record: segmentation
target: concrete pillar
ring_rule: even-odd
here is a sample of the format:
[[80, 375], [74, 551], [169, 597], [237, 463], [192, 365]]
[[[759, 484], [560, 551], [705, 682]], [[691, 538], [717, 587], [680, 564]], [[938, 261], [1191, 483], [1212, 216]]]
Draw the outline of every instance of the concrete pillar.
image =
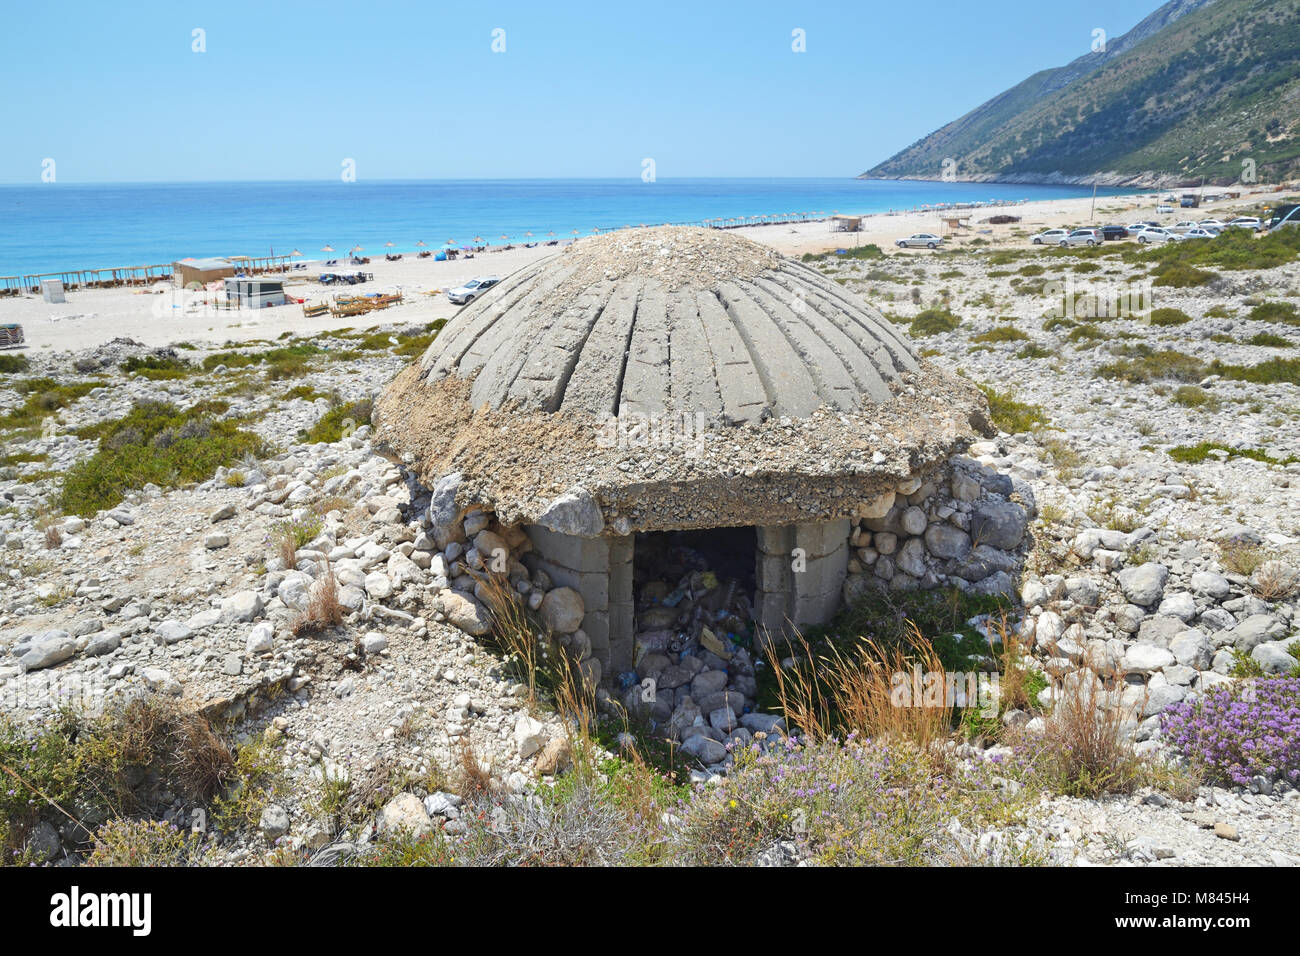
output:
[[794, 628], [804, 628], [828, 622], [838, 611], [849, 558], [848, 538], [850, 527], [848, 518], [833, 521], [759, 528], [756, 576], [756, 615], [763, 626], [774, 633], [789, 635]]
[[599, 659], [606, 679], [630, 668], [634, 636], [633, 623], [632, 536], [585, 538], [557, 533], [541, 526], [529, 525], [524, 529], [532, 543], [535, 566], [546, 572], [556, 586], [571, 587], [582, 595], [585, 612], [582, 628], [591, 640], [593, 658]]

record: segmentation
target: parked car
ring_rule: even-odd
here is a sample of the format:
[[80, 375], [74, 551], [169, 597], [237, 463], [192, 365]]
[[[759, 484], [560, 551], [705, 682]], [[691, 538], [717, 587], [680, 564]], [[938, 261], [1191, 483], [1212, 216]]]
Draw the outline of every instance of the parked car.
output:
[[1065, 237], [1058, 241], [1058, 245], [1063, 248], [1078, 245], [1096, 246], [1104, 241], [1101, 231], [1094, 228], [1084, 228], [1075, 230]]
[[1137, 238], [1139, 243], [1151, 243], [1171, 241], [1178, 241], [1183, 237], [1179, 234], [1158, 226], [1147, 228], [1138, 234]]
[[1261, 229], [1263, 224], [1258, 217], [1235, 217], [1226, 224], [1226, 227], [1237, 228], [1245, 228], [1253, 230], [1257, 230]]
[[1106, 225], [1101, 228], [1101, 232], [1104, 240], [1111, 241], [1128, 238], [1130, 233], [1126, 227], [1117, 225]]
[[936, 248], [943, 243], [943, 238], [932, 234], [916, 234], [896, 241], [896, 245], [901, 248], [911, 248], [922, 247], [932, 249]]
[[1223, 229], [1225, 224], [1216, 219], [1210, 218], [1199, 221], [1198, 225], [1202, 228], [1208, 228]]
[[1172, 214], [1174, 211], [1174, 207], [1170, 205], [1161, 204], [1156, 207], [1156, 213], [1162, 215]]
[[1171, 232], [1184, 233], [1192, 229], [1198, 228], [1200, 224], [1194, 220], [1184, 220], [1176, 223], [1171, 226], [1167, 227]]
[[1069, 230], [1063, 229], [1050, 229], [1030, 237], [1032, 244], [1054, 244], [1065, 238], [1069, 235]]
[[467, 304], [500, 281], [499, 276], [473, 278], [460, 287], [449, 290], [447, 294], [449, 301], [455, 304]]
[[1217, 230], [1198, 227], [1187, 231], [1182, 235], [1182, 239], [1215, 238], [1221, 233]]

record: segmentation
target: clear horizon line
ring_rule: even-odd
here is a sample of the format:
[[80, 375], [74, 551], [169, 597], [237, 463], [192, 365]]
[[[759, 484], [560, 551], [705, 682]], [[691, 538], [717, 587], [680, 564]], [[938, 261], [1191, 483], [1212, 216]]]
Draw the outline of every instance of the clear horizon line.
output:
[[[639, 175], [626, 176], [484, 177], [480, 178], [464, 177], [431, 178], [413, 177], [369, 177], [346, 183], [336, 177], [313, 179], [272, 178], [164, 180], [58, 180], [51, 182], [21, 180], [0, 182], [0, 187], [7, 186], [116, 185], [216, 185], [262, 183], [327, 183], [338, 182], [340, 186], [354, 185], [358, 183], [414, 183], [421, 182], [444, 183], [539, 182], [576, 182], [583, 181], [638, 182], [642, 180]], [[864, 177], [857, 175], [792, 175], [780, 176], [758, 175], [716, 176], [701, 175], [689, 176], [662, 176], [645, 184], [651, 186], [658, 182], [702, 180], [757, 181], [820, 180], [837, 182], [858, 181], [900, 181], [895, 179]], [[909, 182], [948, 182], [941, 179], [928, 180], [905, 180]]]

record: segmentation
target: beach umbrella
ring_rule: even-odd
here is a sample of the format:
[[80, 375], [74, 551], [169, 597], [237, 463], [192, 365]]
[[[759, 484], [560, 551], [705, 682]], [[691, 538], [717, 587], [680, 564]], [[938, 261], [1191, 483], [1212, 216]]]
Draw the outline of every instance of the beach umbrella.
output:
[[473, 241], [477, 243], [479, 243], [483, 242], [483, 238], [480, 236], [475, 236]]
[[327, 245], [321, 249], [322, 252], [331, 253], [335, 252], [334, 248], [331, 245]]
[[556, 233], [553, 231], [548, 231], [547, 234], [549, 236], [554, 236]]
[[601, 231], [599, 227], [593, 227], [592, 232], [595, 233], [600, 233]]
[[391, 241], [389, 241], [385, 243], [385, 248], [390, 248], [394, 247], [394, 243]]
[[581, 231], [576, 228], [572, 230], [572, 234], [576, 236], [576, 235], [580, 234], [578, 233]]
[[301, 256], [303, 255], [300, 251], [295, 248], [290, 254], [290, 256]]
[[531, 237], [534, 235], [532, 231], [528, 231], [524, 233], [526, 237]]
[[415, 242], [415, 247], [425, 247], [426, 243], [422, 240]]

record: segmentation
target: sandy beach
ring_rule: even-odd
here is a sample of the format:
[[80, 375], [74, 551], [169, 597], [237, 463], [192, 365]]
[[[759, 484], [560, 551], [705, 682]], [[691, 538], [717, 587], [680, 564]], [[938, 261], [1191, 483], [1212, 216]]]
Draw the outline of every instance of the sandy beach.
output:
[[[330, 266], [314, 261], [287, 276], [286, 294], [313, 303], [332, 300], [335, 295], [402, 292], [403, 303], [358, 319], [326, 315], [307, 319], [298, 303], [254, 311], [188, 307], [169, 282], [150, 289], [128, 288], [68, 291], [64, 304], [45, 303], [38, 294], [0, 300], [0, 323], [16, 322], [23, 325], [29, 350], [85, 349], [124, 336], [154, 347], [186, 342], [201, 347], [278, 337], [283, 334], [306, 335], [337, 328], [423, 323], [453, 316], [458, 309], [442, 293], [476, 276], [503, 276], [556, 251], [558, 247], [541, 246], [479, 253], [474, 258], [443, 261], [408, 256], [394, 263], [376, 255], [366, 266]], [[1217, 209], [1240, 205], [1250, 198], [1203, 204], [1199, 210], [1175, 210], [1173, 214], [1156, 215], [1157, 195], [1099, 196], [1091, 219], [1092, 198], [1035, 201], [1007, 207], [957, 211], [970, 225], [953, 235], [936, 212], [881, 213], [863, 217], [863, 228], [855, 233], [833, 232], [828, 221], [741, 227], [734, 231], [792, 256], [874, 243], [894, 254], [897, 239], [920, 231], [945, 235], [947, 248], [966, 246], [978, 238], [990, 246], [1022, 246], [1028, 234], [1046, 228], [1090, 222], [1123, 224], [1140, 218], [1172, 222], [1195, 215], [1196, 219], [1214, 215]], [[322, 271], [358, 271], [373, 273], [374, 280], [358, 286], [322, 286], [317, 279]], [[1022, 217], [1019, 223], [990, 226], [980, 221], [1001, 213]], [[908, 250], [906, 255], [928, 255], [927, 250]]]

